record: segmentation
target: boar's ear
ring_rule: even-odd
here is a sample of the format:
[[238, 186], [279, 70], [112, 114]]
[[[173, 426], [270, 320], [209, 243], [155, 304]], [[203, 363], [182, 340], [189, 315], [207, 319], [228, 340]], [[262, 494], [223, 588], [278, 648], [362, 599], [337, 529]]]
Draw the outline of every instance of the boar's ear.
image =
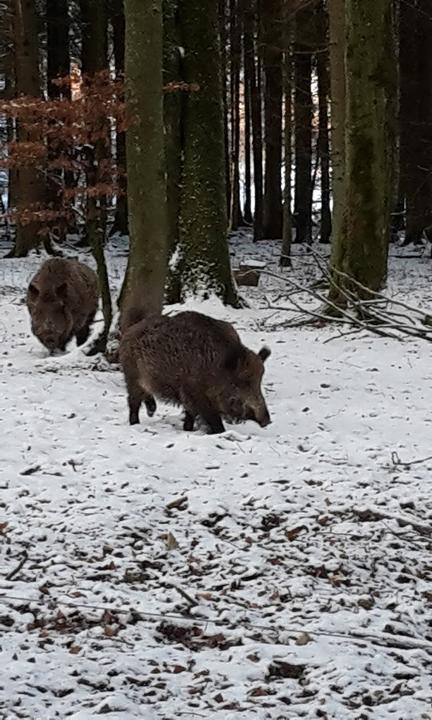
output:
[[67, 293], [67, 284], [64, 282], [56, 288], [56, 293], [57, 297], [63, 300], [66, 299]]
[[228, 352], [226, 356], [224, 365], [227, 370], [233, 371], [237, 370], [245, 358], [246, 353], [245, 349], [242, 345], [238, 345], [231, 348]]
[[28, 288], [29, 294], [32, 299], [36, 299], [38, 297], [39, 293], [39, 291], [37, 287], [32, 283], [31, 283]]
[[258, 354], [262, 361], [265, 362], [267, 358], [271, 355], [271, 349], [266, 346], [265, 346], [261, 348]]

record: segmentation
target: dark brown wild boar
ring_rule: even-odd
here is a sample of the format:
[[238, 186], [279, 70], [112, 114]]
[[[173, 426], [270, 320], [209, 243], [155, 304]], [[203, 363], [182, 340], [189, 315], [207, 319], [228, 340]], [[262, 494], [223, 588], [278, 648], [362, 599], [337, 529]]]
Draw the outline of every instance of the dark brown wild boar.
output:
[[27, 293], [27, 305], [31, 318], [32, 332], [51, 353], [56, 349], [63, 350], [74, 335], [78, 345], [82, 345], [88, 338], [90, 327], [97, 309], [99, 296], [97, 276], [93, 270], [76, 260], [56, 258], [45, 261], [30, 282]]
[[264, 371], [264, 362], [271, 352], [265, 347], [257, 354], [244, 346], [234, 328], [228, 323], [194, 312], [183, 312], [171, 317], [151, 315], [125, 329], [128, 317], [135, 320], [140, 316], [138, 311], [126, 311], [119, 354], [127, 386], [130, 424], [139, 423], [139, 411], [143, 401], [146, 406], [148, 415], [152, 416], [156, 409], [155, 396], [165, 401], [183, 406], [185, 411], [184, 430], [193, 430], [195, 418], [199, 416], [206, 422], [211, 433], [224, 432], [223, 417], [239, 420], [250, 419], [265, 427], [271, 420], [261, 389], [261, 383]]

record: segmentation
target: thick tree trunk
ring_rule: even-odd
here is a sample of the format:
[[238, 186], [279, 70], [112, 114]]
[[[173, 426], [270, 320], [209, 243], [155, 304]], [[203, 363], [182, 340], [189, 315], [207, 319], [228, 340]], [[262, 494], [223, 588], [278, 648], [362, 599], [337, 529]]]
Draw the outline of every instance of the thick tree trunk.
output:
[[[15, 87], [16, 95], [22, 95], [39, 98], [41, 94], [39, 71], [37, 16], [33, 0], [13, 0], [12, 4], [13, 16], [13, 27], [15, 58]], [[30, 250], [38, 247], [41, 241], [41, 225], [37, 222], [23, 224], [19, 219], [25, 211], [39, 209], [43, 203], [44, 197], [44, 186], [41, 176], [35, 168], [20, 167], [14, 174], [15, 186], [14, 191], [17, 215], [16, 232], [14, 255], [19, 258], [27, 255]], [[35, 136], [31, 126], [17, 124], [17, 142], [24, 142], [40, 141], [39, 136]]]
[[308, 7], [298, 12], [296, 18], [295, 67], [295, 191], [294, 210], [296, 233], [296, 242], [311, 243], [312, 237], [312, 130], [313, 110], [311, 89], [312, 69], [312, 47], [309, 38], [309, 28], [311, 21], [311, 9]]
[[328, 103], [330, 91], [329, 74], [328, 37], [327, 17], [323, 3], [320, 3], [318, 20], [319, 40], [317, 55], [317, 69], [319, 104], [319, 115], [318, 154], [320, 165], [321, 204], [320, 225], [320, 243], [329, 243], [331, 234], [330, 187], [330, 160]]
[[167, 215], [164, 152], [165, 148], [163, 116], [163, 77], [162, 73], [163, 45], [162, 0], [125, 0], [126, 38], [126, 50], [125, 61], [127, 85], [127, 100], [131, 115], [138, 118], [138, 122], [132, 124], [127, 131], [127, 154], [130, 248], [128, 268], [123, 296], [124, 302], [140, 302], [148, 311], [161, 312], [165, 286], [168, 244], [167, 239]]
[[[346, 0], [346, 121], [345, 152], [346, 164], [345, 187], [345, 202], [342, 232], [334, 239], [333, 266], [372, 290], [378, 290], [386, 277], [388, 246], [390, 231], [390, 203], [392, 195], [393, 168], [392, 164], [395, 120], [393, 98], [396, 92], [395, 75], [395, 59], [392, 14], [393, 0]], [[358, 293], [358, 288], [347, 280], [347, 286]]]
[[282, 53], [283, 41], [282, 33], [283, 19], [283, 0], [266, 0], [262, 7], [263, 45], [263, 64], [265, 79], [265, 93], [264, 97], [265, 115], [265, 184], [263, 218], [263, 234], [266, 239], [277, 239], [281, 237], [282, 229], [282, 205], [281, 176], [282, 154]]
[[182, 34], [185, 50], [184, 66], [186, 82], [199, 84], [199, 91], [188, 93], [185, 101], [183, 174], [181, 192], [180, 225], [180, 256], [177, 270], [181, 273], [182, 293], [214, 293], [226, 303], [235, 304], [237, 300], [230, 264], [226, 235], [227, 230], [225, 170], [221, 57], [218, 27], [218, 8], [214, 0], [189, 0], [182, 6], [181, 19]]
[[[120, 192], [117, 198], [114, 221], [110, 234], [119, 233], [126, 236], [128, 232], [127, 182], [126, 173], [126, 135], [124, 131], [120, 132], [116, 130], [116, 163], [119, 174], [119, 183]], [[113, 47], [116, 78], [121, 79], [124, 74], [125, 50], [125, 24], [123, 0], [111, 0], [110, 16], [113, 36]]]
[[262, 162], [263, 152], [261, 98], [261, 71], [259, 55], [255, 52], [255, 22], [254, 7], [245, 7], [244, 24], [245, 76], [249, 85], [251, 112], [254, 190], [254, 241], [262, 240], [263, 234], [263, 173]]
[[332, 178], [332, 198], [333, 202], [332, 221], [332, 242], [337, 243], [342, 230], [342, 221], [344, 205], [345, 144], [345, 61], [344, 57], [345, 45], [345, 0], [330, 0], [328, 5], [329, 9], [330, 44], [330, 75], [331, 97], [331, 156]]

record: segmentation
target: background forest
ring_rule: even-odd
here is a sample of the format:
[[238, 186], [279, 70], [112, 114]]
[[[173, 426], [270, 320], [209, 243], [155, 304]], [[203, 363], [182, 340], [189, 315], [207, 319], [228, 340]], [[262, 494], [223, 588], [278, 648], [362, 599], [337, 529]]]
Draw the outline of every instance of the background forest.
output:
[[[432, 492], [431, 419], [432, 0], [0, 0], [0, 720], [100, 720], [298, 720], [432, 720]], [[241, 403], [237, 425], [228, 414], [212, 436], [186, 412], [145, 395], [140, 423], [125, 394], [132, 384], [120, 374], [117, 349], [127, 335], [117, 321], [136, 301], [168, 328], [191, 311], [204, 313], [226, 350], [234, 335], [267, 361], [260, 383], [267, 413], [253, 422]], [[54, 349], [40, 343], [25, 304], [45, 294], [31, 286], [42, 263], [54, 255], [57, 266], [75, 257], [87, 265], [87, 307], [75, 303], [87, 322]], [[177, 357], [168, 341], [152, 365], [171, 386]], [[186, 373], [192, 392], [198, 384], [190, 367], [201, 354], [214, 359], [205, 342], [190, 343]], [[48, 298], [62, 320], [70, 286], [62, 282]], [[95, 317], [97, 283], [96, 272], [102, 301]], [[151, 334], [140, 330], [138, 349]]]

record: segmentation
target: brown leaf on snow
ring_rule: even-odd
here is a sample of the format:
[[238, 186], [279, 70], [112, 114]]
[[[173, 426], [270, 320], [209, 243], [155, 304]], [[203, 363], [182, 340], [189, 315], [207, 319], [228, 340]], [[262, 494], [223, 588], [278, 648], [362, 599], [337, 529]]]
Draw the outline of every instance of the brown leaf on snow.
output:
[[268, 676], [274, 678], [283, 678], [300, 679], [303, 675], [307, 666], [301, 664], [297, 665], [284, 661], [276, 661], [269, 666], [269, 671]]

